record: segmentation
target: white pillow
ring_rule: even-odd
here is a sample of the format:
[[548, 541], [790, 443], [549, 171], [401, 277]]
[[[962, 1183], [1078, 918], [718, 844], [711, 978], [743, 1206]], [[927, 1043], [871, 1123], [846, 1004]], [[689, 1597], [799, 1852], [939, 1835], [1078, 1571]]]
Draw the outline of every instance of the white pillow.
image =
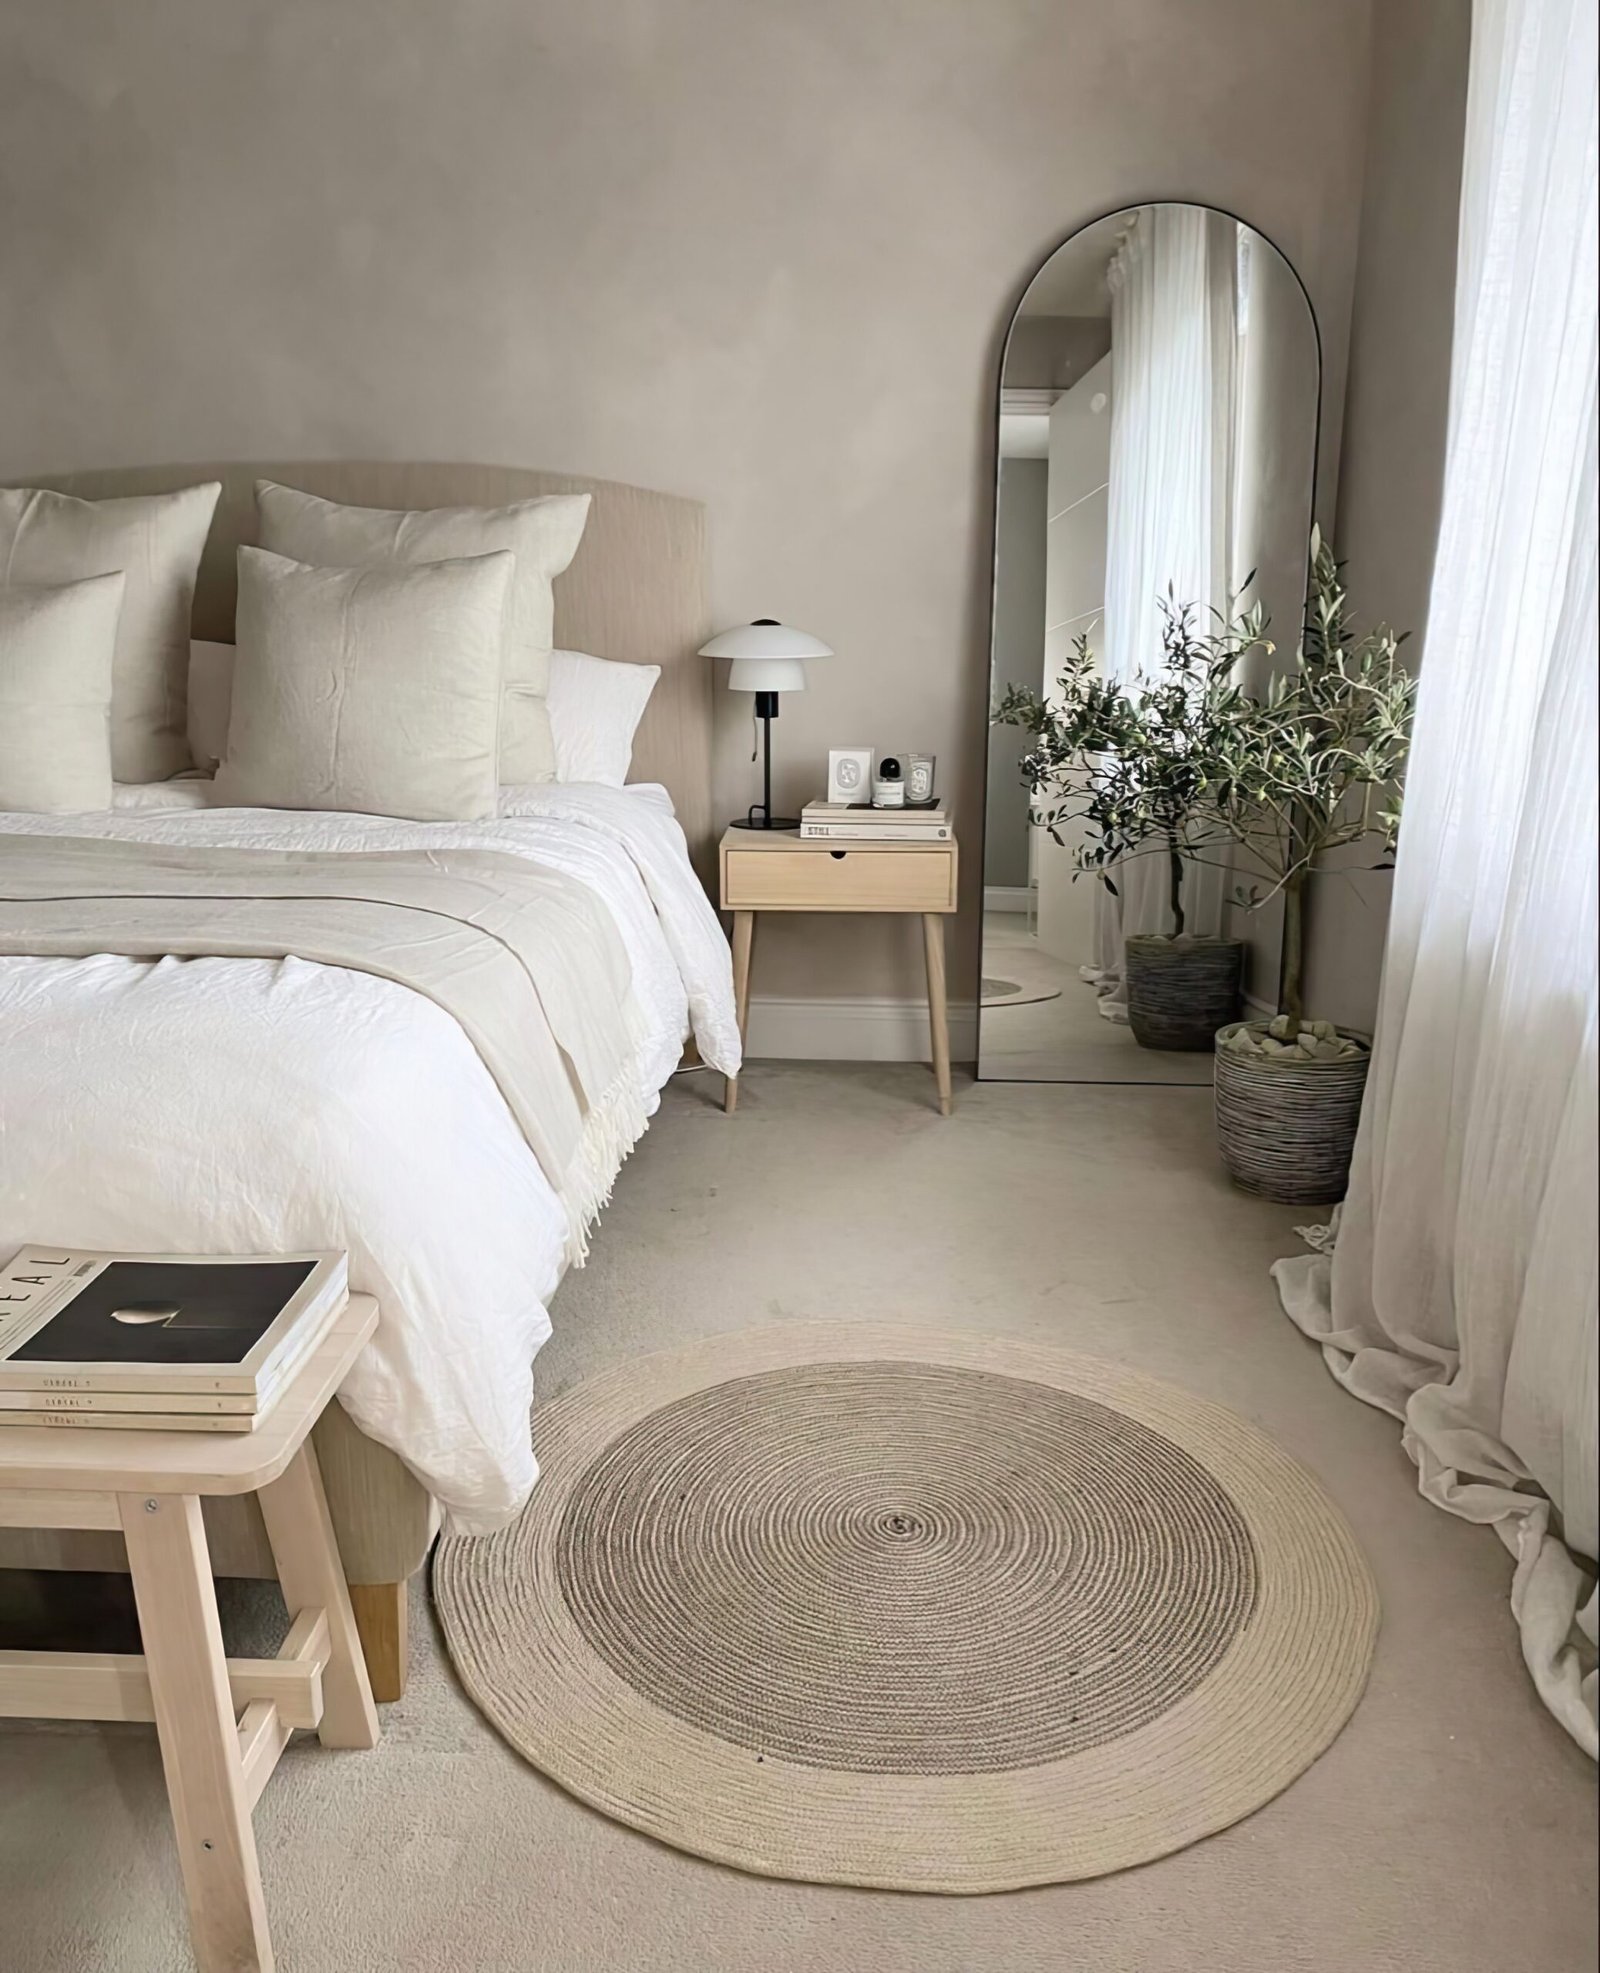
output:
[[60, 586], [16, 582], [0, 586], [0, 810], [15, 812], [77, 812], [107, 809], [112, 803], [110, 713], [118, 620], [126, 582], [122, 572], [116, 571]]
[[227, 743], [214, 788], [219, 804], [376, 813], [425, 821], [481, 819], [496, 813], [503, 624], [516, 559], [508, 552], [407, 567], [336, 569], [310, 567], [257, 548], [238, 549], [237, 649]]
[[506, 624], [504, 679], [507, 700], [502, 719], [500, 778], [510, 783], [548, 782], [557, 776], [546, 698], [553, 633], [553, 581], [569, 566], [583, 535], [591, 500], [589, 494], [546, 496], [499, 508], [445, 508], [408, 512], [346, 506], [260, 480], [255, 486], [262, 546], [308, 564], [329, 567], [414, 566], [451, 558], [471, 558], [505, 549], [517, 558]]
[[149, 782], [166, 778], [190, 766], [185, 711], [191, 613], [196, 576], [221, 484], [209, 482], [168, 494], [88, 501], [44, 490], [0, 489], [0, 565], [11, 582], [61, 584], [120, 570], [126, 577], [118, 624], [111, 699], [110, 744], [113, 776], [120, 781]]
[[551, 655], [548, 706], [553, 731], [557, 780], [564, 783], [587, 782], [620, 787], [626, 783], [635, 733], [652, 691], [662, 672], [659, 666], [609, 661], [582, 653], [556, 650]]

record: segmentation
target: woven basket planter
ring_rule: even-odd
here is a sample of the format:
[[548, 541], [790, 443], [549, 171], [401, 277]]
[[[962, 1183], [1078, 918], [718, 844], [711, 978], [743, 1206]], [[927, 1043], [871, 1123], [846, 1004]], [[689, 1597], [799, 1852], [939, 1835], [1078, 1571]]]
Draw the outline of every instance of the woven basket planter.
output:
[[1238, 1017], [1245, 949], [1242, 941], [1224, 938], [1172, 939], [1159, 936], [1135, 936], [1125, 940], [1125, 975], [1130, 1030], [1140, 1046], [1157, 1050], [1199, 1052], [1212, 1049], [1218, 1029]]
[[1221, 1157], [1231, 1178], [1241, 1189], [1271, 1201], [1300, 1205], [1331, 1205], [1344, 1197], [1370, 1059], [1366, 1046], [1357, 1055], [1319, 1061], [1237, 1052], [1222, 1046], [1233, 1026], [1215, 1036], [1215, 1109]]

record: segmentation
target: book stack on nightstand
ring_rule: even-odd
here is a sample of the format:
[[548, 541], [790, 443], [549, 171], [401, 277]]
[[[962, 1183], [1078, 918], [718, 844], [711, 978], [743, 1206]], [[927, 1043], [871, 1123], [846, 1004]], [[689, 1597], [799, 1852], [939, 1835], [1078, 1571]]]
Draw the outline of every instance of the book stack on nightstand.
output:
[[341, 1252], [269, 1257], [140, 1257], [29, 1247], [0, 1272], [0, 1426], [247, 1434], [257, 1429], [307, 1357], [317, 1348], [348, 1302], [347, 1259]]
[[953, 839], [949, 815], [941, 804], [922, 807], [878, 808], [857, 805], [812, 801], [802, 809], [800, 832], [802, 840], [873, 842], [914, 842], [947, 843]]

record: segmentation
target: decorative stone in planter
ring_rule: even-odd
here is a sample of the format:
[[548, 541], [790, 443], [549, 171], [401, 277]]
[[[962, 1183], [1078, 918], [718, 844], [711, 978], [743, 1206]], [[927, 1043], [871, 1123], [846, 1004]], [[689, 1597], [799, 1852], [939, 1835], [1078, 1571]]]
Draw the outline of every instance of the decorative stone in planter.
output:
[[1235, 1019], [1239, 1011], [1244, 955], [1243, 941], [1221, 937], [1141, 935], [1125, 940], [1125, 965], [1129, 1026], [1138, 1044], [1151, 1049], [1198, 1052], [1213, 1049], [1218, 1029]]
[[1322, 1023], [1301, 1023], [1297, 1035], [1289, 1035], [1289, 1023], [1281, 1017], [1272, 1023], [1236, 1022], [1215, 1036], [1215, 1111], [1222, 1158], [1232, 1180], [1246, 1191], [1272, 1201], [1300, 1205], [1330, 1205], [1344, 1198], [1370, 1057], [1367, 1039]]

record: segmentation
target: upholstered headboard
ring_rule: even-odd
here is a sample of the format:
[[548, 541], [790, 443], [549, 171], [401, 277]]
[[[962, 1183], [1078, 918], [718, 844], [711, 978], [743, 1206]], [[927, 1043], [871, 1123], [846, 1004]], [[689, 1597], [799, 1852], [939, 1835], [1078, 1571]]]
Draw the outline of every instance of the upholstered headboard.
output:
[[711, 772], [712, 666], [695, 654], [708, 633], [705, 512], [697, 501], [602, 480], [486, 465], [327, 461], [268, 461], [91, 471], [27, 481], [90, 499], [169, 490], [206, 480], [220, 480], [223, 489], [200, 572], [193, 617], [195, 637], [227, 642], [233, 640], [236, 547], [256, 540], [253, 482], [262, 477], [348, 504], [397, 509], [460, 505], [498, 505], [552, 493], [590, 492], [594, 500], [582, 542], [570, 568], [555, 584], [556, 645], [619, 661], [658, 663], [663, 669], [635, 741], [631, 779], [666, 785], [703, 875], [712, 837]]

